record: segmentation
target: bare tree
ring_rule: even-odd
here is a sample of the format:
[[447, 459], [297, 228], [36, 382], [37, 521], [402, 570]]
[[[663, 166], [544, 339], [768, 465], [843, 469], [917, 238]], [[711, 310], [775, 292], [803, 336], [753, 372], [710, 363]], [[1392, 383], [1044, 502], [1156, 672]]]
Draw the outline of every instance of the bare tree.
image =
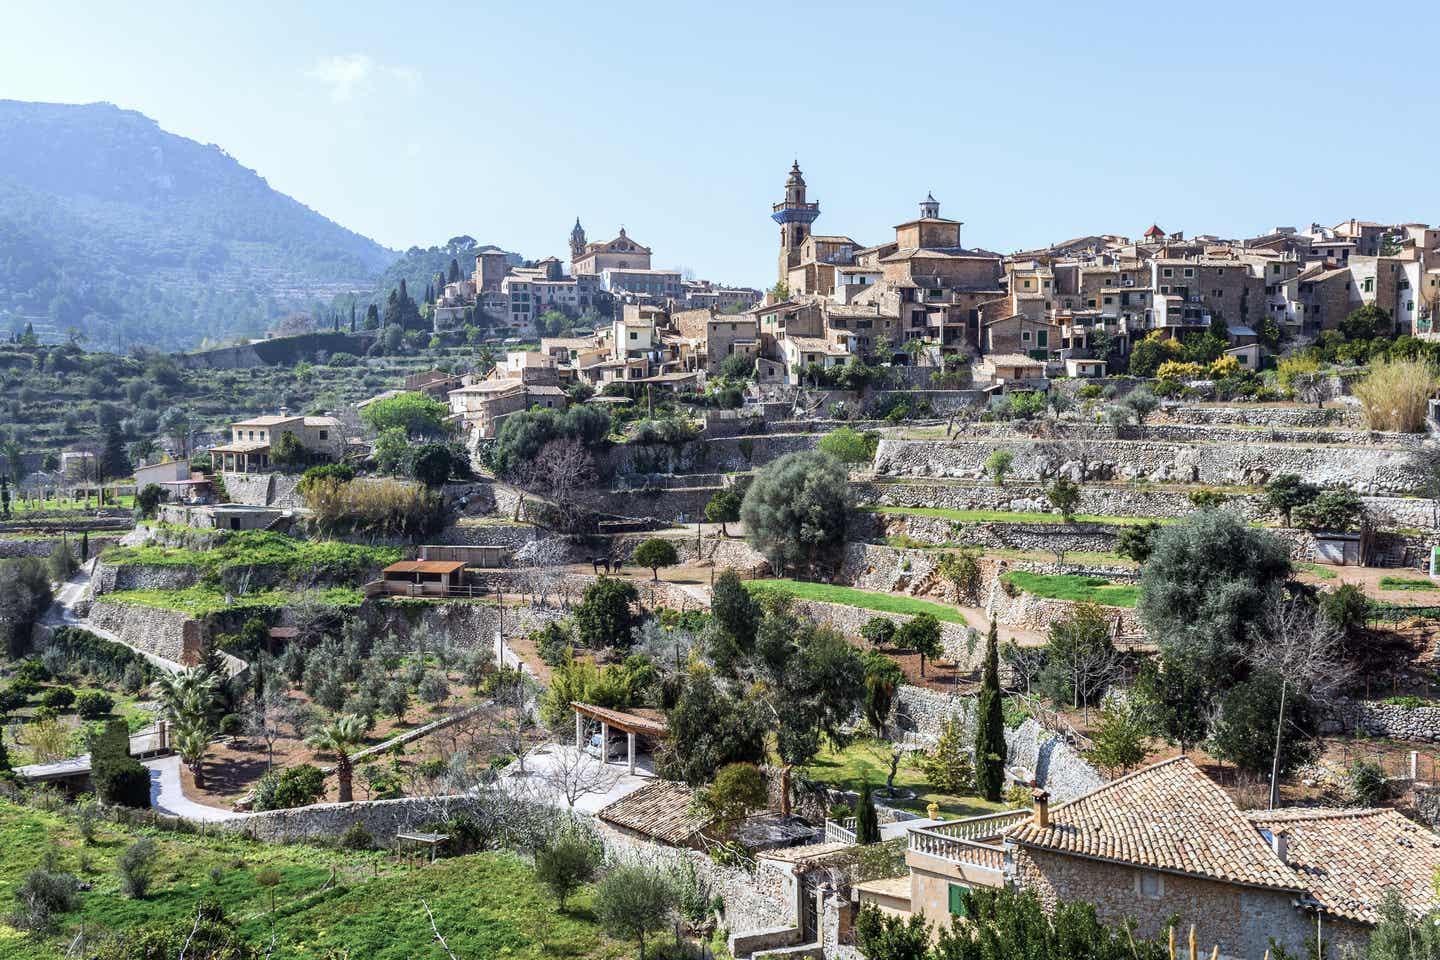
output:
[[556, 794], [564, 798], [568, 807], [573, 808], [580, 798], [590, 795], [603, 795], [613, 788], [620, 778], [620, 771], [584, 751], [558, 744], [549, 750], [547, 767], [539, 779]]
[[520, 668], [501, 667], [487, 682], [487, 690], [500, 711], [496, 725], [496, 736], [502, 748], [515, 758], [517, 770], [524, 775], [528, 740], [537, 729], [536, 706], [537, 683]]
[[595, 485], [597, 474], [593, 459], [583, 443], [575, 438], [550, 440], [539, 450], [534, 459], [516, 470], [516, 482], [524, 488], [536, 492], [546, 498], [556, 527], [567, 532], [578, 531], [591, 511], [582, 505], [580, 495]]
[[1262, 625], [1263, 635], [1248, 657], [1256, 668], [1270, 673], [1279, 679], [1280, 687], [1268, 806], [1273, 810], [1278, 801], [1278, 770], [1286, 721], [1287, 704], [1292, 693], [1322, 700], [1342, 688], [1349, 681], [1352, 669], [1343, 656], [1343, 631], [1313, 605], [1301, 599], [1275, 596], [1267, 608]]
[[263, 693], [251, 699], [250, 704], [244, 716], [245, 728], [247, 733], [264, 741], [267, 749], [267, 769], [273, 768], [273, 750], [275, 741], [284, 735], [291, 728], [294, 717], [295, 702], [280, 686], [268, 686]]
[[564, 540], [552, 537], [534, 540], [527, 543], [516, 552], [515, 561], [519, 568], [517, 572], [517, 581], [532, 598], [538, 597], [542, 604], [548, 603], [549, 595], [566, 582], [560, 570], [569, 560], [569, 544]]

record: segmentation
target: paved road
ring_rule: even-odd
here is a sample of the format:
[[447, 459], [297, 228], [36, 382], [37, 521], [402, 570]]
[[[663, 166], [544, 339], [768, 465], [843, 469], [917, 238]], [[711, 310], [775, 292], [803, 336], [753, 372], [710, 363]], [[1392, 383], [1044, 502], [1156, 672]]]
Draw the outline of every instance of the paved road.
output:
[[55, 595], [54, 601], [41, 619], [41, 625], [53, 627], [79, 627], [103, 639], [126, 647], [139, 654], [155, 666], [170, 673], [181, 672], [185, 669], [183, 665], [140, 649], [128, 643], [111, 631], [97, 626], [87, 618], [79, 617], [73, 606], [89, 598], [91, 574], [98, 558], [80, 567]]
[[185, 796], [181, 784], [180, 768], [181, 761], [177, 755], [144, 762], [151, 775], [151, 805], [158, 812], [182, 817], [196, 822], [218, 822], [245, 818], [251, 814], [197, 803]]

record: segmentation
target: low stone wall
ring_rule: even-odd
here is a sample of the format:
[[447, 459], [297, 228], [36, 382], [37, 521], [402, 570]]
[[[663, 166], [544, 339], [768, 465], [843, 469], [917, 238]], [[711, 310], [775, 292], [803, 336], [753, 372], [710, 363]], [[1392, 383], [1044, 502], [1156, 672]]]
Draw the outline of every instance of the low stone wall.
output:
[[1294, 444], [1189, 444], [1112, 440], [1073, 441], [1008, 439], [930, 442], [881, 439], [875, 459], [875, 473], [880, 476], [985, 479], [987, 459], [998, 449], [1014, 454], [1011, 475], [1018, 481], [1047, 481], [1059, 475], [1086, 482], [1129, 481], [1259, 487], [1278, 474], [1295, 473], [1323, 486], [1348, 486], [1364, 494], [1401, 495], [1424, 485], [1424, 473], [1410, 450], [1370, 447], [1363, 448]]
[[429, 541], [438, 544], [480, 546], [500, 546], [518, 549], [537, 537], [541, 531], [533, 525], [510, 523], [487, 523], [483, 524], [455, 524], [447, 527]]
[[1217, 406], [1193, 404], [1181, 404], [1161, 410], [1156, 418], [1185, 424], [1208, 425], [1235, 425], [1274, 428], [1364, 428], [1363, 413], [1358, 406], [1335, 407], [1251, 405]]
[[[67, 543], [71, 551], [78, 559], [81, 541], [78, 535], [63, 537], [58, 535], [53, 537], [37, 537], [22, 539], [7, 539], [0, 536], [0, 559], [6, 559], [26, 557], [46, 558], [53, 554], [56, 544]], [[120, 540], [120, 534], [106, 536], [90, 535], [89, 540], [91, 557], [117, 544]]]
[[492, 650], [498, 631], [506, 638], [524, 636], [569, 615], [569, 610], [559, 606], [513, 605], [501, 606], [488, 602], [457, 600], [442, 602], [385, 602], [367, 606], [368, 618], [376, 630], [406, 636], [422, 624], [432, 636], [446, 638], [463, 650]]
[[881, 536], [907, 536], [921, 543], [934, 545], [962, 543], [988, 548], [1038, 551], [1091, 552], [1114, 552], [1121, 527], [1113, 525], [1089, 523], [1056, 524], [999, 523], [971, 523], [919, 516], [880, 515], [877, 519]]
[[1322, 719], [1328, 729], [1365, 736], [1428, 743], [1440, 742], [1440, 706], [1409, 707], [1376, 700], [1346, 700], [1336, 702]]
[[[872, 618], [881, 617], [901, 625], [912, 618], [908, 615], [869, 610], [842, 604], [796, 599], [793, 604], [797, 611], [820, 624], [832, 627], [848, 637], [858, 637], [864, 624]], [[940, 625], [944, 660], [955, 662], [958, 669], [964, 671], [979, 668], [983, 656], [983, 643], [970, 644], [968, 626], [942, 621]]]
[[276, 473], [255, 473], [223, 472], [222, 478], [226, 492], [231, 502], [255, 506], [273, 506], [285, 509], [294, 509], [305, 506], [298, 493], [299, 475]]
[[182, 612], [133, 604], [107, 602], [98, 598], [91, 604], [88, 617], [94, 625], [117, 635], [128, 645], [170, 661], [185, 664], [195, 663], [205, 634], [205, 625]]
[[[992, 482], [858, 482], [850, 484], [857, 505], [1022, 512], [1053, 512], [1043, 484], [1016, 482], [997, 485]], [[1181, 518], [1195, 511], [1188, 491], [1144, 486], [1089, 483], [1081, 487], [1077, 513], [1084, 515], [1124, 517]], [[1429, 530], [1436, 529], [1436, 501], [1427, 498], [1370, 496], [1361, 498], [1378, 527]], [[1249, 519], [1274, 519], [1259, 494], [1228, 494], [1225, 506]]]
[[[219, 823], [220, 828], [261, 842], [278, 843], [333, 840], [356, 824], [364, 826], [378, 844], [390, 847], [399, 833], [412, 832], [452, 816], [483, 813], [487, 800], [484, 796], [447, 796], [327, 804], [258, 813]], [[724, 904], [724, 921], [733, 930], [760, 930], [795, 921], [785, 902], [767, 896], [768, 889], [742, 870], [717, 864], [701, 852], [662, 846], [627, 836], [588, 815], [575, 815], [594, 829], [604, 845], [609, 859], [673, 870], [687, 864], [719, 894]], [[556, 820], [571, 814], [556, 809]]]
[[812, 449], [818, 441], [819, 434], [774, 434], [707, 439], [703, 438], [675, 446], [660, 444], [619, 444], [609, 449], [596, 465], [604, 475], [746, 471], [763, 465], [788, 453]]
[[[1018, 767], [1031, 772], [1037, 784], [1049, 790], [1053, 802], [1063, 802], [1094, 790], [1105, 782], [1105, 778], [1077, 751], [1061, 738], [1031, 719], [1027, 719], [1019, 727], [1005, 730], [1008, 752], [1007, 766]], [[911, 734], [918, 740], [934, 744], [952, 718], [967, 729], [972, 729], [976, 697], [943, 694], [905, 684], [897, 691], [893, 715], [897, 728]]]
[[1154, 423], [1117, 427], [1109, 424], [1067, 420], [1035, 420], [1031, 421], [969, 421], [953, 425], [952, 439], [1060, 439], [1071, 442], [1124, 440], [1145, 442], [1279, 444], [1386, 446], [1416, 450], [1429, 442], [1427, 435], [1328, 428], [1298, 428], [1229, 426], [1220, 424]]
[[181, 567], [138, 564], [114, 564], [101, 561], [97, 563], [91, 581], [93, 594], [97, 597], [111, 592], [134, 590], [181, 590], [198, 584], [202, 578], [201, 570], [189, 566]]

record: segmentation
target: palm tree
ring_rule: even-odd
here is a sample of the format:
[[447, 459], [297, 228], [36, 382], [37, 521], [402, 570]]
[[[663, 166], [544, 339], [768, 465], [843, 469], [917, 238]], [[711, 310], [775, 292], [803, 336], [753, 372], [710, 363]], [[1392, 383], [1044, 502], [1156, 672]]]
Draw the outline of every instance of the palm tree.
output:
[[365, 724], [359, 716], [347, 713], [339, 715], [315, 732], [307, 741], [312, 747], [336, 754], [336, 773], [339, 784], [339, 802], [351, 802], [353, 798], [352, 791], [353, 768], [351, 758], [352, 749], [362, 742]]
[[171, 674], [163, 674], [157, 682], [159, 694], [166, 715], [178, 724], [188, 716], [208, 715], [213, 705], [218, 686], [218, 677], [196, 667]]
[[175, 730], [175, 742], [182, 761], [190, 769], [197, 788], [203, 788], [203, 763], [210, 746], [213, 733], [207, 718], [202, 715], [185, 715], [178, 721]]

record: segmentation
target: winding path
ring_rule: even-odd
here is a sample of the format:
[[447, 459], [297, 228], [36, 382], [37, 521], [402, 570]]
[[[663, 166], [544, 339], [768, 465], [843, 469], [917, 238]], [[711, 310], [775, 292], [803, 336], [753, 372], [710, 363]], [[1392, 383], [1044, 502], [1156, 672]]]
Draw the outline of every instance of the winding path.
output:
[[197, 803], [184, 795], [181, 780], [181, 762], [179, 756], [171, 756], [143, 762], [150, 772], [151, 782], [150, 796], [152, 808], [161, 813], [177, 816], [196, 822], [220, 822], [246, 818], [252, 814]]

